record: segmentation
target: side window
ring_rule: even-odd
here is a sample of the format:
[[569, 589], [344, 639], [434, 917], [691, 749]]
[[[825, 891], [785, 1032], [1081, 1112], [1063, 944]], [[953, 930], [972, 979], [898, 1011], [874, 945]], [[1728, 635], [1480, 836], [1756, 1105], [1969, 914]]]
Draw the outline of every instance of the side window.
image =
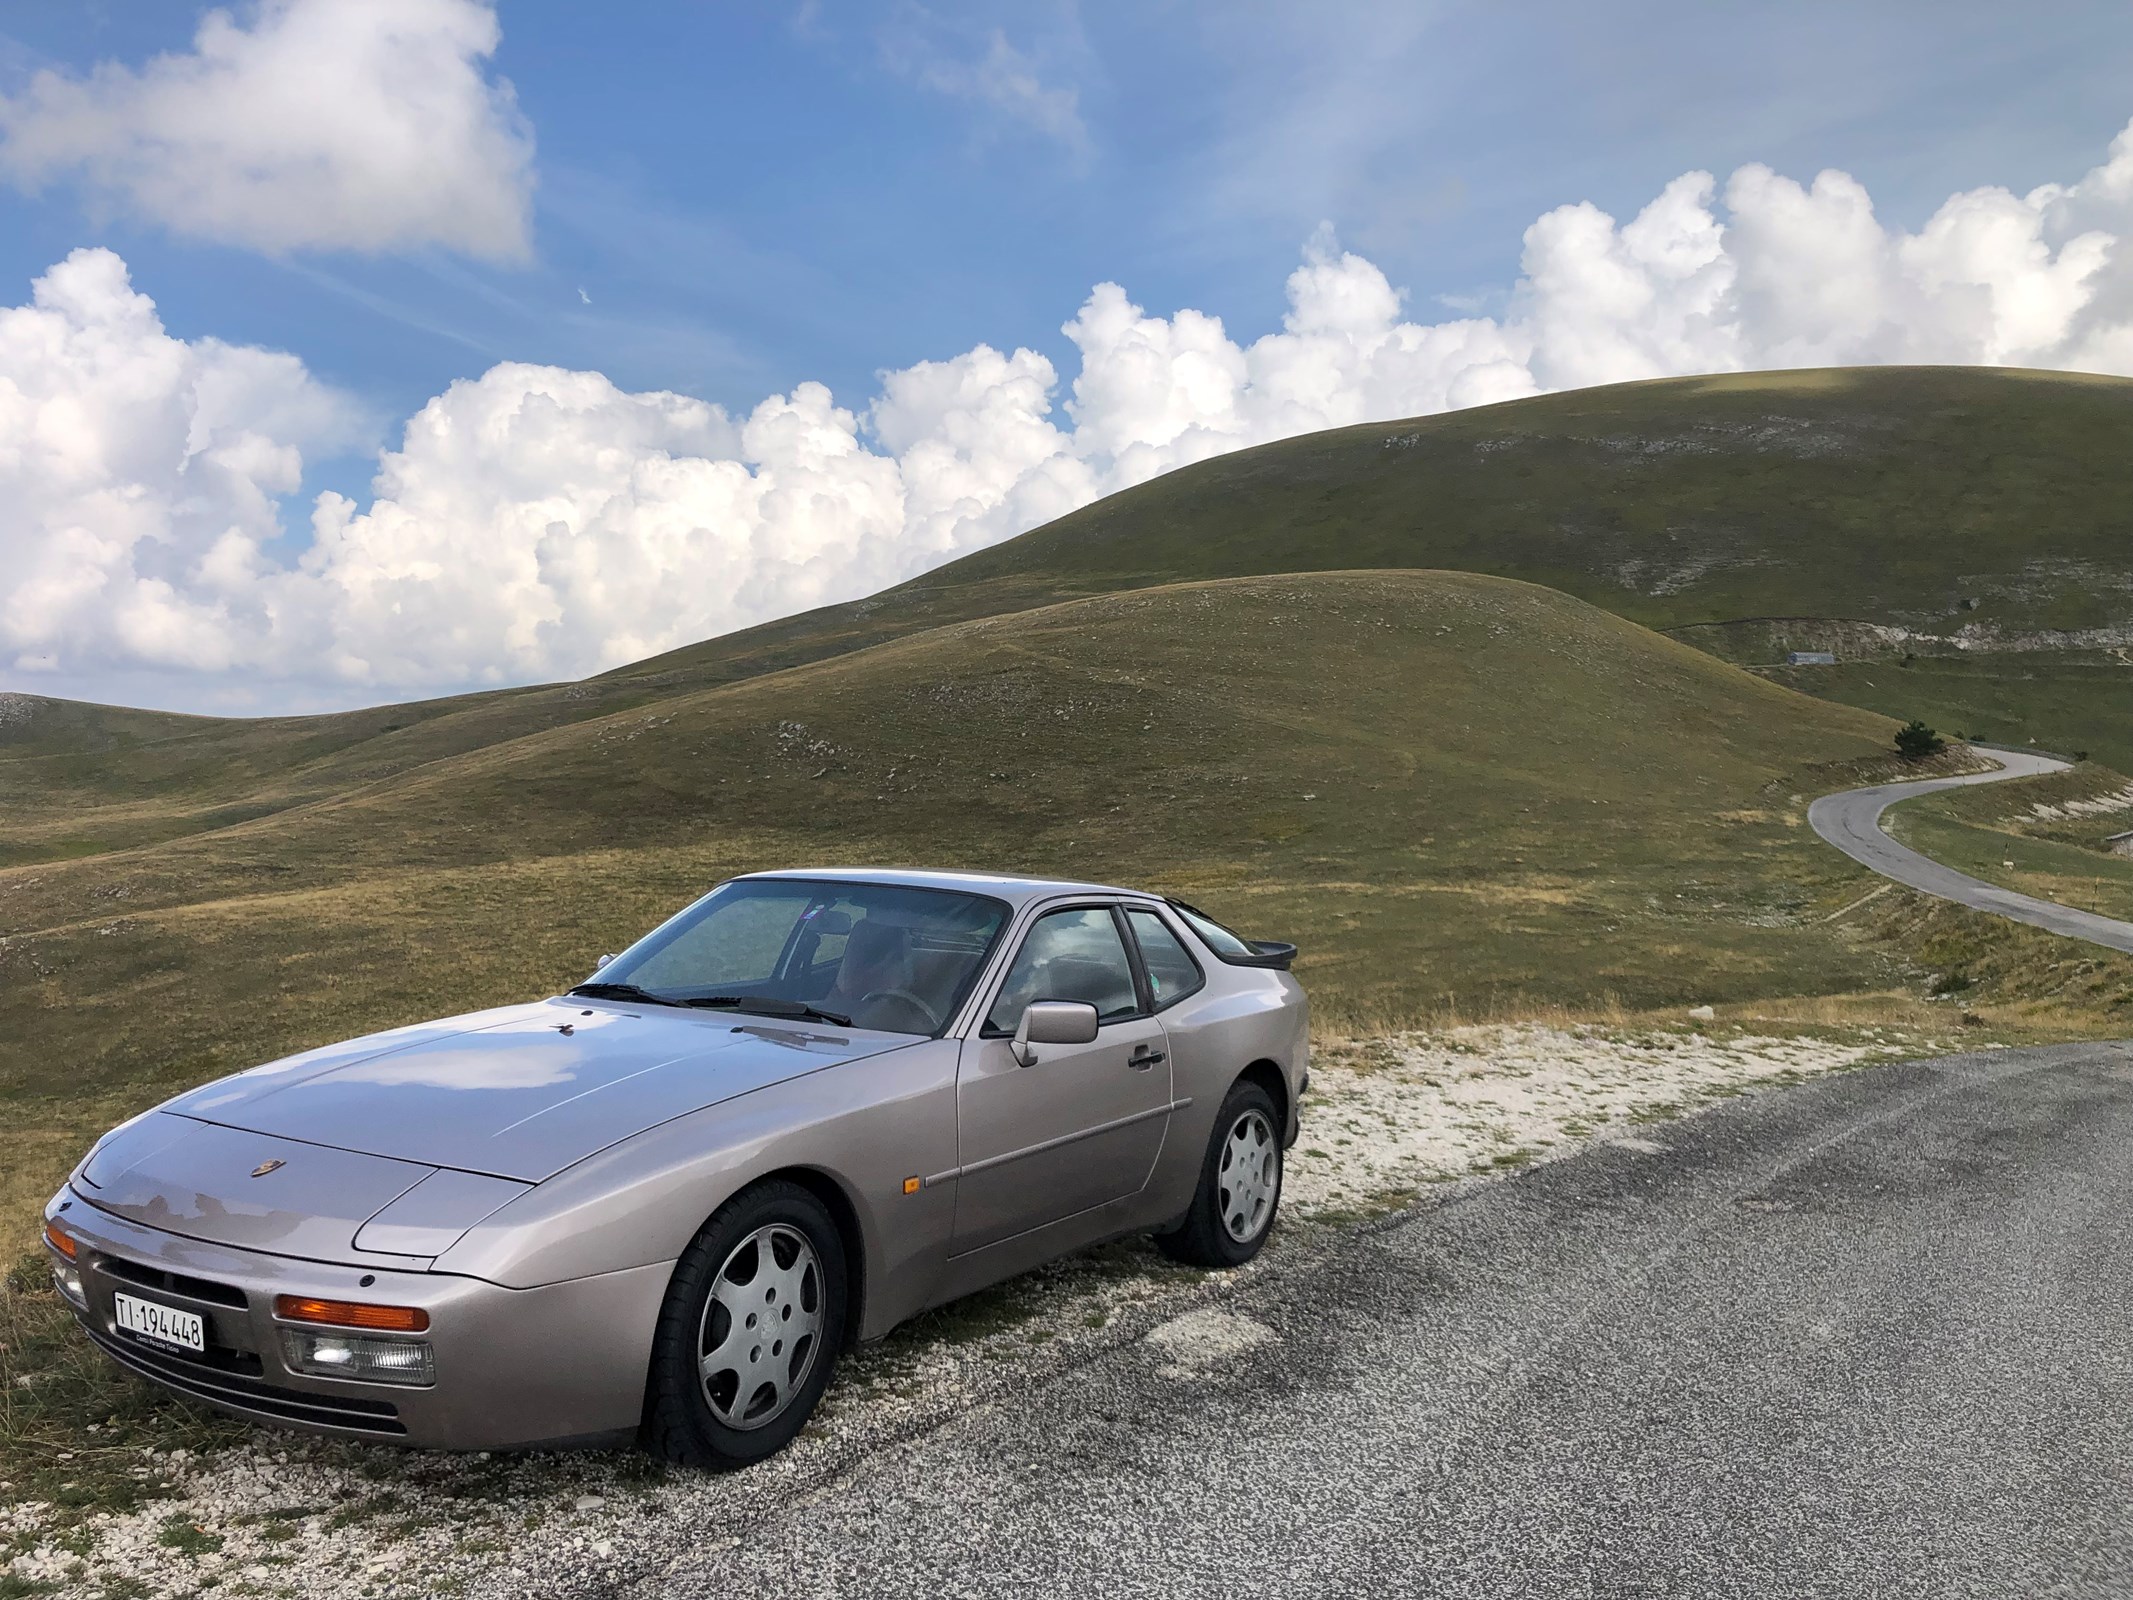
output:
[[1051, 912], [1035, 922], [1012, 964], [985, 1022], [988, 1033], [1013, 1033], [1026, 1007], [1035, 1000], [1068, 1000], [1095, 1004], [1101, 1021], [1132, 1016], [1140, 1009], [1129, 960], [1111, 912], [1098, 907]]
[[1195, 991], [1204, 984], [1204, 976], [1189, 952], [1155, 912], [1143, 909], [1128, 909], [1127, 916], [1140, 950], [1153, 994], [1155, 1008], [1159, 1010]]

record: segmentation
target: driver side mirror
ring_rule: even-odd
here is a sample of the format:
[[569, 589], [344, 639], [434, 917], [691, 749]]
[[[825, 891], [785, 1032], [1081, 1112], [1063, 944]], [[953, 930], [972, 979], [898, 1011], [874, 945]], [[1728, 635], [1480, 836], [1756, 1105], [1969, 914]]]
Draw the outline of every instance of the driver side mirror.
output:
[[595, 964], [595, 971], [601, 970], [615, 958], [614, 953], [607, 953], [598, 957]]
[[1098, 1032], [1098, 1012], [1092, 1003], [1070, 1001], [1041, 1000], [1032, 1002], [1025, 1008], [1013, 1037], [1012, 1052], [1022, 1067], [1032, 1066], [1038, 1058], [1035, 1046], [1042, 1044], [1077, 1045], [1095, 1042]]

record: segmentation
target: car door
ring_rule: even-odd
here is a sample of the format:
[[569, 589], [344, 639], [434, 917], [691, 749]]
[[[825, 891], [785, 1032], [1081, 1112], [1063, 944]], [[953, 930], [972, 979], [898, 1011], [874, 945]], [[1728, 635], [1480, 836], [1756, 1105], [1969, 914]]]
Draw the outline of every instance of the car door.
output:
[[[1171, 1080], [1165, 1031], [1149, 1012], [1146, 988], [1115, 907], [1091, 903], [1049, 910], [1032, 923], [992, 998], [977, 1036], [966, 1040], [959, 1069], [957, 1094], [960, 1146], [954, 1251], [959, 1254], [1137, 1193], [1146, 1184], [1164, 1140], [1170, 1110]], [[1023, 1008], [1041, 998], [1087, 1002], [1098, 1007], [1098, 1037], [1089, 1045], [1039, 1045], [1034, 1065], [1021, 1066], [1010, 1045]]]

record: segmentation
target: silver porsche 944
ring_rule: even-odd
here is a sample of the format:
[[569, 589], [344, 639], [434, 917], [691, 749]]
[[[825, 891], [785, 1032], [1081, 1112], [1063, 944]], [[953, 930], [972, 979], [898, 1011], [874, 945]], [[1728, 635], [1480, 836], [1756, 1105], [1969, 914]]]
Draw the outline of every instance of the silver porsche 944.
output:
[[832, 870], [742, 876], [679, 912], [566, 995], [385, 1032], [294, 1056], [185, 1093], [105, 1134], [47, 1207], [45, 1240], [58, 1285], [90, 1337], [123, 1366], [171, 1389], [254, 1419], [403, 1444], [479, 1449], [639, 1438], [669, 1459], [716, 1468], [772, 1454], [803, 1427], [843, 1350], [924, 1310], [1100, 1240], [1150, 1230], [1172, 1256], [1214, 1268], [1242, 1264], [1260, 1249], [1274, 1220], [1307, 1073], [1307, 1007], [1285, 944], [1243, 938], [1182, 902], [1100, 885], [937, 872]]

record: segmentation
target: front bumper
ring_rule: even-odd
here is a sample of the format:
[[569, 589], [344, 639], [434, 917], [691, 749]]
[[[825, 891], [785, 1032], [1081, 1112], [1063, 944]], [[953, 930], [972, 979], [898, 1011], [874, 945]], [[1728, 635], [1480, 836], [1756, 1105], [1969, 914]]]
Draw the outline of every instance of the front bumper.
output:
[[[640, 1420], [651, 1339], [673, 1264], [657, 1264], [529, 1289], [511, 1289], [463, 1276], [318, 1263], [214, 1244], [156, 1230], [106, 1213], [70, 1188], [55, 1196], [44, 1213], [74, 1239], [87, 1308], [73, 1308], [90, 1338], [127, 1369], [180, 1393], [249, 1419], [349, 1437], [448, 1449], [500, 1449], [613, 1440], [633, 1432]], [[272, 1303], [281, 1294], [421, 1307], [429, 1312], [436, 1381], [420, 1388], [314, 1376], [288, 1369]], [[209, 1348], [202, 1355], [168, 1349], [117, 1327], [112, 1296], [121, 1291], [201, 1315]]]

